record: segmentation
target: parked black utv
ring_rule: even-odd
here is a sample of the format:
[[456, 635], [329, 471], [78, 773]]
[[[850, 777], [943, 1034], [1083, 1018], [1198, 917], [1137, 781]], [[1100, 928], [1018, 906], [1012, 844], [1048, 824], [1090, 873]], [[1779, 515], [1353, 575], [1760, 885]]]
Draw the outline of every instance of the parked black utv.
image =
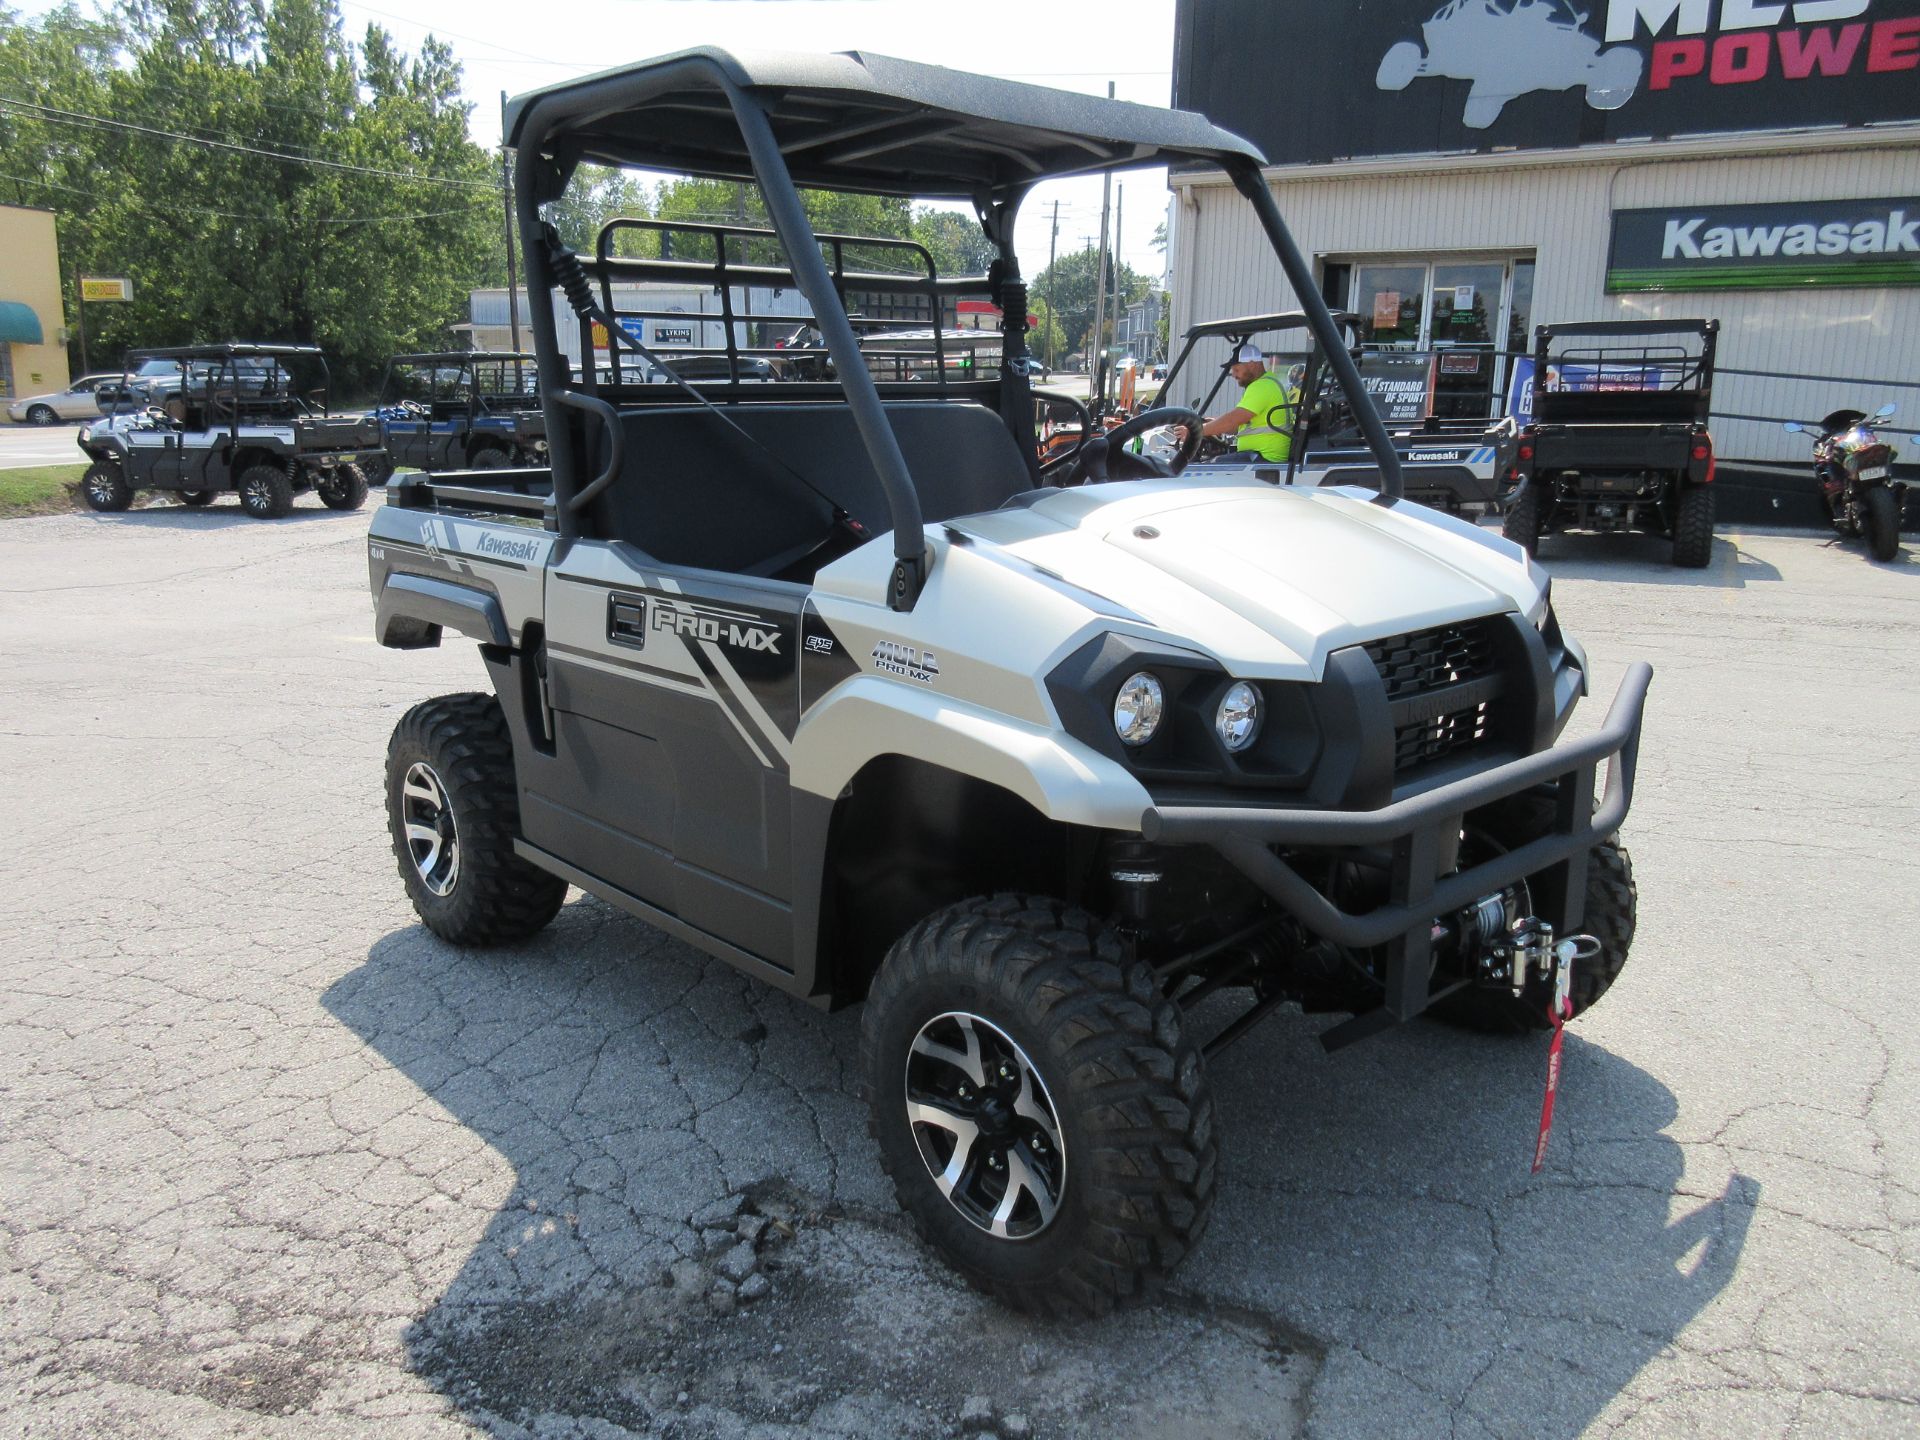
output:
[[377, 420], [331, 415], [327, 406], [329, 379], [323, 356], [315, 346], [229, 343], [130, 352], [121, 390], [134, 392], [137, 372], [147, 406], [131, 402], [79, 432], [78, 443], [92, 462], [82, 481], [82, 492], [90, 508], [107, 513], [127, 510], [138, 490], [168, 491], [190, 506], [208, 505], [220, 492], [237, 492], [248, 515], [274, 519], [290, 513], [296, 493], [312, 489], [330, 509], [352, 510], [364, 504], [369, 483], [362, 465], [381, 455]]
[[466, 469], [505, 469], [545, 464], [546, 423], [538, 392], [535, 356], [511, 352], [447, 352], [397, 355], [389, 359], [377, 410], [385, 452], [383, 477], [400, 467], [433, 472]]

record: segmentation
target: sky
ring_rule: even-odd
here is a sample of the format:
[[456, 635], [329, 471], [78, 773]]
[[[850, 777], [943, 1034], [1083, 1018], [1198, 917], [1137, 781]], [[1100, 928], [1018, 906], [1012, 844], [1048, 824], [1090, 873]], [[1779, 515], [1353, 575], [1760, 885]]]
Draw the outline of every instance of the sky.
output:
[[[697, 45], [826, 51], [861, 49], [1087, 93], [1104, 94], [1110, 80], [1118, 98], [1159, 105], [1170, 103], [1174, 0], [955, 0], [548, 0], [384, 0], [379, 6], [340, 0], [347, 36], [357, 42], [368, 24], [380, 25], [411, 53], [429, 33], [449, 43], [463, 67], [475, 141], [492, 146], [499, 142], [499, 98], [646, 57]], [[1101, 182], [1097, 179], [1051, 182], [1037, 188], [1024, 204], [1016, 241], [1029, 278], [1046, 265], [1054, 199], [1059, 199], [1059, 251], [1092, 245], [1100, 230]], [[1122, 257], [1137, 270], [1157, 277], [1164, 261], [1150, 241], [1168, 206], [1164, 171], [1148, 170], [1115, 179], [1116, 199], [1124, 188]], [[13, 0], [27, 16], [52, 8], [53, 0]]]

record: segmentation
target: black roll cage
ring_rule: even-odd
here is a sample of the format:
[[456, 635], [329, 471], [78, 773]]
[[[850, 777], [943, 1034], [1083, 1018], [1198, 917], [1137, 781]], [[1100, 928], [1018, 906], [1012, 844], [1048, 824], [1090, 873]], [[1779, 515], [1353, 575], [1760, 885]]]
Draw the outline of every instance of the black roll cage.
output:
[[237, 442], [242, 410], [238, 367], [233, 363], [240, 359], [264, 359], [273, 361], [289, 381], [288, 400], [312, 414], [312, 406], [292, 390], [293, 373], [290, 366], [278, 362], [292, 358], [311, 359], [318, 364], [323, 384], [307, 393], [321, 395], [320, 416], [330, 418], [329, 399], [332, 379], [320, 347], [308, 345], [229, 342], [217, 345], [148, 348], [128, 350], [123, 360], [120, 394], [110, 414], [131, 413], [132, 375], [138, 363], [149, 359], [179, 360], [181, 368], [181, 397], [184, 405], [192, 392], [192, 362], [199, 360], [218, 361], [218, 367], [206, 373], [205, 391], [210, 410], [218, 379], [232, 372], [233, 396], [224, 427], [232, 440]]
[[[752, 66], [720, 50], [681, 53], [518, 97], [506, 109], [507, 144], [516, 151], [515, 205], [530, 295], [565, 290], [579, 311], [588, 285], [579, 262], [544, 226], [539, 207], [559, 198], [574, 170], [584, 161], [751, 181], [757, 184], [795, 283], [809, 303], [892, 516], [894, 565], [887, 598], [894, 609], [912, 609], [925, 582], [929, 558], [918, 493], [795, 183], [856, 193], [968, 198], [998, 256], [988, 277], [1003, 316], [999, 414], [1011, 425], [1031, 426], [1032, 398], [1024, 370], [1027, 306], [1012, 237], [1019, 204], [1040, 180], [1191, 159], [1220, 166], [1253, 206], [1312, 332], [1349, 397], [1380, 472], [1383, 503], [1402, 495], [1399, 460], [1324, 300], [1261, 172], [1262, 156], [1251, 145], [1193, 116], [866, 55], [775, 57]], [[575, 390], [549, 304], [530, 306], [547, 418], [558, 531], [564, 539], [580, 536], [583, 503], [616, 477], [621, 446], [620, 415], [592, 383], [591, 347], [583, 345], [583, 388]], [[606, 466], [586, 484], [568, 410], [595, 417], [608, 432]]]
[[[378, 403], [386, 406], [393, 394], [397, 368], [409, 366], [446, 367], [459, 366], [467, 395], [469, 415], [489, 413], [481, 401], [479, 385], [474, 368], [477, 363], [514, 363], [516, 385], [525, 384], [523, 371], [535, 371], [538, 356], [527, 352], [497, 351], [447, 351], [397, 354], [390, 357], [384, 368]], [[537, 393], [529, 391], [526, 398], [537, 399]]]

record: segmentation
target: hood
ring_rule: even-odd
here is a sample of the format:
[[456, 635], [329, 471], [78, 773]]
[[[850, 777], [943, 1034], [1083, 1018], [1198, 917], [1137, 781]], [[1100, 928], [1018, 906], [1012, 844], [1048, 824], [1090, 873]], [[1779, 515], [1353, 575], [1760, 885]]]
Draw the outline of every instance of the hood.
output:
[[1347, 645], [1481, 615], [1520, 610], [1538, 619], [1544, 608], [1546, 577], [1517, 548], [1469, 524], [1406, 501], [1384, 507], [1370, 491], [1279, 487], [1254, 480], [1197, 482], [1190, 478], [1051, 491], [1022, 507], [954, 521], [951, 527], [1037, 570], [1042, 580], [1092, 593], [1132, 612], [1164, 638], [1209, 650], [1236, 674], [1318, 679], [1328, 652]]

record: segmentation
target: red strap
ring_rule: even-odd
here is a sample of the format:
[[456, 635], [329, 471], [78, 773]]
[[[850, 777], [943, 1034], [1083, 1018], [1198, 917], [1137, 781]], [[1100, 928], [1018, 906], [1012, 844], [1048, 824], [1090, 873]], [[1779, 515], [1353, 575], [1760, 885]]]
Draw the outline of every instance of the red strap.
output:
[[1542, 1168], [1552, 1126], [1555, 1106], [1562, 1070], [1562, 1047], [1565, 1021], [1572, 1016], [1572, 1002], [1566, 1001], [1563, 1013], [1555, 1014], [1550, 1005], [1549, 1014], [1553, 1024], [1553, 1037], [1549, 1049], [1547, 1077], [1536, 1145], [1531, 1172], [1537, 1174]]

